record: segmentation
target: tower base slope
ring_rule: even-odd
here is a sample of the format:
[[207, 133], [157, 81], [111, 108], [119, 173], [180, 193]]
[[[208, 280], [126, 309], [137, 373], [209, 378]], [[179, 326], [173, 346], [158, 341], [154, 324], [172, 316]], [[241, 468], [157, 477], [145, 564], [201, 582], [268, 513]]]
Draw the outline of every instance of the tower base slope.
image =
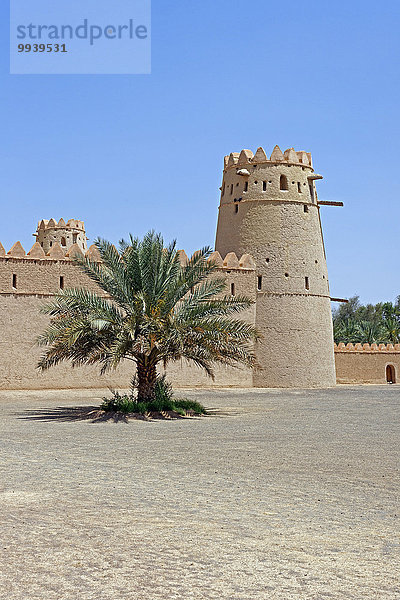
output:
[[329, 298], [304, 295], [273, 295], [261, 294], [257, 304], [257, 322], [262, 338], [257, 344], [257, 353], [259, 368], [254, 371], [252, 384], [256, 387], [269, 387], [288, 388], [292, 387], [309, 388], [327, 388], [336, 384], [332, 328], [326, 326], [331, 322]]

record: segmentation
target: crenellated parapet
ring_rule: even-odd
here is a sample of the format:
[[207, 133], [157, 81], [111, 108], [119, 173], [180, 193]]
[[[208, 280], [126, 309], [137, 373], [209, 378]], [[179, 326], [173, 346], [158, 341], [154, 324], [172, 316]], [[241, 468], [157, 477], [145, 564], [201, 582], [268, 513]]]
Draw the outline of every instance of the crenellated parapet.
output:
[[[78, 244], [74, 244], [67, 250], [56, 242], [46, 255], [39, 242], [35, 242], [31, 249], [26, 253], [20, 241], [16, 241], [7, 253], [0, 241], [0, 259], [17, 259], [54, 261], [65, 260], [73, 260], [76, 256], [81, 257], [85, 256], [96, 262], [101, 260], [97, 247], [93, 244], [83, 253]], [[255, 271], [256, 265], [253, 257], [247, 253], [238, 258], [234, 252], [230, 252], [223, 259], [218, 251], [213, 251], [207, 260], [213, 262], [219, 269], [228, 270], [234, 269]], [[179, 250], [178, 254], [182, 265], [189, 263], [189, 258], [184, 250]]]
[[[21, 243], [17, 240], [7, 253], [0, 242], [0, 295], [32, 296], [43, 296], [52, 295], [60, 289], [76, 287], [85, 287], [91, 289], [97, 289], [94, 285], [80, 269], [76, 267], [74, 259], [84, 256], [95, 262], [101, 262], [100, 253], [96, 246], [92, 244], [84, 253], [78, 243], [73, 244], [68, 248], [62, 247], [58, 241], [54, 242], [47, 253], [39, 242], [35, 242], [30, 250], [26, 252]], [[234, 252], [228, 253], [224, 258], [217, 252], [213, 252], [208, 260], [214, 262], [218, 270], [226, 274], [226, 288], [228, 293], [248, 295], [255, 299], [256, 289], [255, 261], [249, 254], [245, 254], [239, 259]], [[189, 259], [184, 250], [178, 252], [181, 264], [187, 264]]]
[[39, 220], [37, 230], [55, 230], [59, 229], [72, 230], [78, 230], [85, 231], [84, 222], [80, 220], [74, 219], [69, 219], [66, 223], [62, 217], [58, 222], [52, 218], [49, 220], [45, 219]]
[[[226, 214], [224, 218], [229, 231], [238, 220], [242, 212], [246, 213], [251, 207], [245, 205], [250, 202], [263, 203], [298, 204], [298, 210], [302, 210], [306, 213], [318, 211], [318, 200], [315, 181], [324, 177], [314, 172], [311, 153], [303, 151], [296, 151], [292, 147], [283, 152], [276, 145], [269, 158], [263, 148], [259, 147], [254, 155], [251, 150], [243, 150], [239, 153], [233, 152], [225, 157], [222, 183], [221, 187], [220, 214], [222, 209]], [[217, 235], [219, 243], [221, 230]], [[224, 247], [223, 251], [229, 250]]]
[[[256, 268], [256, 264], [253, 258], [250, 254], [243, 254], [239, 260], [237, 256], [234, 252], [228, 253], [223, 259], [218, 251], [215, 251], [209, 256], [208, 261], [214, 263], [220, 270], [241, 270], [254, 271]], [[179, 250], [178, 253], [181, 264], [184, 265], [188, 263], [189, 259], [184, 250]]]
[[356, 352], [374, 353], [381, 352], [400, 352], [400, 343], [394, 344], [390, 343], [386, 344], [380, 343], [382, 344], [371, 343], [373, 344], [365, 343], [364, 344], [358, 343], [348, 343], [346, 344], [342, 342], [338, 344], [334, 343], [334, 349], [335, 353]]
[[47, 253], [45, 253], [43, 248], [39, 242], [35, 242], [31, 249], [26, 253], [20, 241], [16, 241], [7, 253], [0, 241], [0, 259], [6, 259], [43, 260], [47, 262], [63, 260], [70, 261], [76, 256], [85, 256], [94, 261], [100, 261], [100, 255], [97, 248], [93, 243], [84, 253], [77, 243], [72, 244], [68, 249], [63, 247], [57, 242], [54, 243]]
[[273, 150], [269, 158], [262, 147], [258, 148], [255, 154], [250, 150], [246, 149], [241, 151], [240, 153], [234, 152], [224, 157], [224, 171], [234, 167], [239, 168], [238, 174], [244, 176], [250, 173], [246, 173], [246, 167], [264, 163], [279, 164], [292, 164], [313, 169], [311, 153], [303, 151], [295, 151], [294, 148], [289, 148], [283, 152], [277, 144]]

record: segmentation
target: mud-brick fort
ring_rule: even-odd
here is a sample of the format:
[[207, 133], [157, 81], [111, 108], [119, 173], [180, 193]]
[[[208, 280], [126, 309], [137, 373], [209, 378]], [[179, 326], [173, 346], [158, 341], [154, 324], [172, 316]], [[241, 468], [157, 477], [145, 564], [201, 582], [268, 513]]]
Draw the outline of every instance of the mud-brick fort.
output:
[[[400, 345], [334, 345], [333, 338], [330, 294], [319, 207], [329, 203], [318, 200], [316, 181], [323, 178], [313, 170], [311, 154], [291, 148], [283, 152], [276, 145], [270, 157], [259, 147], [255, 154], [247, 150], [225, 156], [215, 248], [212, 258], [225, 275], [228, 293], [246, 295], [254, 301], [243, 316], [257, 327], [263, 337], [255, 346], [258, 369], [218, 368], [215, 381], [211, 381], [201, 370], [184, 362], [168, 366], [168, 377], [176, 387], [209, 386], [326, 388], [337, 383], [375, 383], [396, 382], [400, 371]], [[66, 363], [40, 375], [36, 367], [41, 350], [35, 344], [36, 338], [46, 326], [48, 316], [40, 314], [40, 307], [48, 298], [68, 287], [97, 288], [73, 262], [74, 255], [87, 255], [93, 260], [101, 260], [96, 247], [88, 245], [83, 221], [72, 219], [67, 221], [50, 219], [39, 221], [32, 248], [26, 253], [19, 241], [8, 252], [0, 245], [0, 389], [80, 388], [127, 387], [132, 375], [131, 364], [122, 366], [118, 371], [101, 376], [96, 368], [72, 368]], [[180, 251], [181, 262], [187, 260], [186, 253]]]

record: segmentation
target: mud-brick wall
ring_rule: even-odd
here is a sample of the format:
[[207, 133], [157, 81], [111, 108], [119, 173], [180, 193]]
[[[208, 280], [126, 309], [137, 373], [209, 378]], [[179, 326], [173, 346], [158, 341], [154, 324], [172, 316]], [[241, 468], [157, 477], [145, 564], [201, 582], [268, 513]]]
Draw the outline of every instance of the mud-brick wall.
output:
[[[48, 324], [48, 317], [40, 313], [40, 307], [51, 298], [51, 294], [7, 293], [2, 292], [0, 296], [0, 389], [35, 389], [104, 388], [108, 387], [119, 388], [127, 388], [133, 375], [134, 364], [126, 361], [118, 370], [100, 376], [98, 368], [90, 367], [72, 369], [68, 362], [40, 374], [36, 368], [42, 349], [36, 346], [35, 340]], [[168, 378], [175, 387], [252, 387], [252, 370], [242, 369], [220, 367], [215, 370], [216, 376], [213, 382], [202, 370], [183, 361], [169, 365], [167, 372]], [[247, 281], [247, 276], [240, 277], [236, 271], [228, 274], [229, 282], [234, 282], [239, 293], [244, 293], [252, 281]], [[254, 322], [254, 306], [241, 316]], [[47, 284], [44, 277], [42, 287], [53, 285], [55, 273], [51, 273], [51, 282]]]
[[100, 292], [99, 288], [69, 259], [53, 260], [49, 258], [41, 259], [4, 257], [0, 257], [0, 293], [19, 295], [23, 294], [44, 295], [52, 295], [60, 290], [61, 276], [63, 288], [83, 287]]
[[387, 383], [387, 367], [392, 365], [394, 372], [396, 384], [400, 382], [400, 344], [392, 345], [378, 344], [346, 344], [340, 344], [334, 348], [337, 380], [338, 384], [382, 384]]

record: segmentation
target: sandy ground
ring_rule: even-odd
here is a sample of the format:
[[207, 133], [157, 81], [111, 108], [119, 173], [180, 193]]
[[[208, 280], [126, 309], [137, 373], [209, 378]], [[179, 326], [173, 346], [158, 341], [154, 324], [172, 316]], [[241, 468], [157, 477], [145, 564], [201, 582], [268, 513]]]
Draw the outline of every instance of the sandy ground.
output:
[[92, 422], [80, 419], [80, 412], [68, 407], [98, 404], [102, 394], [95, 391], [0, 392], [2, 460], [0, 486], [2, 600], [104, 600], [213, 599], [245, 600], [400, 599], [399, 558], [399, 413], [400, 386], [343, 387], [322, 391], [237, 390], [191, 391], [185, 394], [219, 410], [213, 417], [172, 421]]

